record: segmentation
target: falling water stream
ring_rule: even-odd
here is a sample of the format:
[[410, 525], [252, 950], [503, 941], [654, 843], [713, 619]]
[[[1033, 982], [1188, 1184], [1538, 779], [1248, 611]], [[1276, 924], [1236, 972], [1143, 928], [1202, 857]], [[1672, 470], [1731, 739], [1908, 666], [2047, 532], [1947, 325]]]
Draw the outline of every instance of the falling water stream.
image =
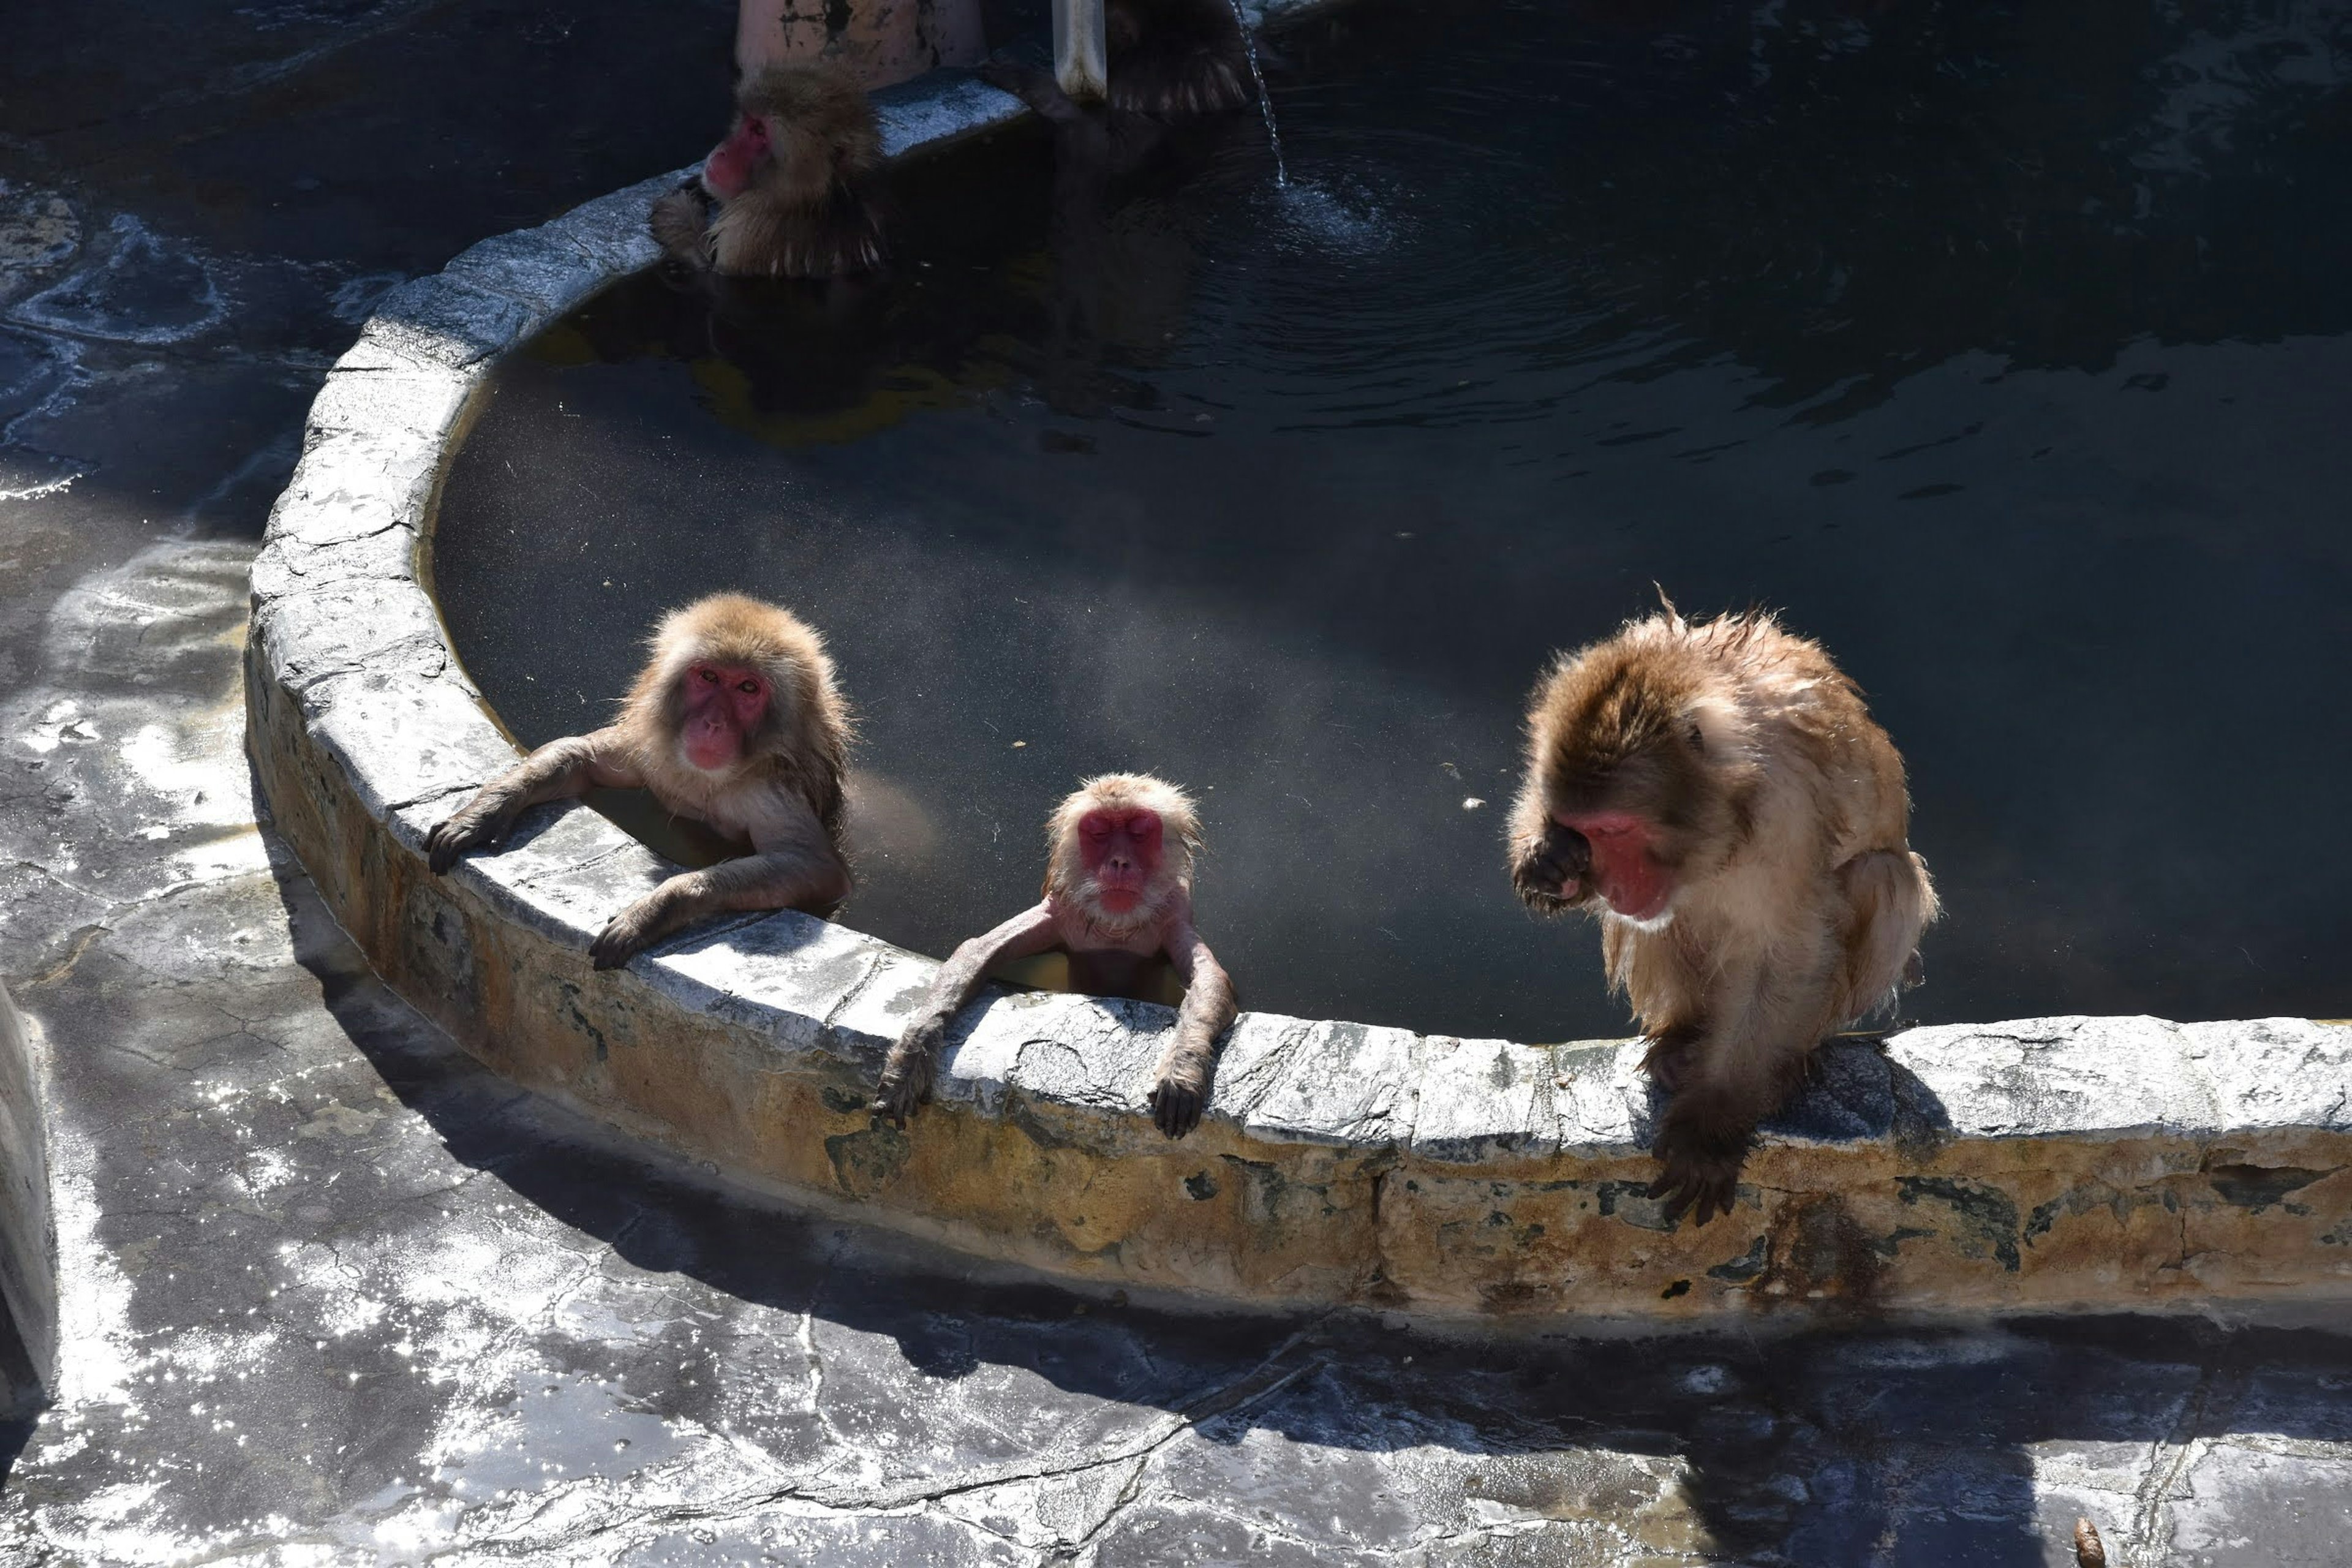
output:
[[1282, 153], [1281, 140], [1266, 84], [1260, 67], [1254, 35], [1241, 0], [1229, 0], [1245, 45], [1245, 49], [1276, 164], [1277, 186], [1286, 187], [1289, 184]]

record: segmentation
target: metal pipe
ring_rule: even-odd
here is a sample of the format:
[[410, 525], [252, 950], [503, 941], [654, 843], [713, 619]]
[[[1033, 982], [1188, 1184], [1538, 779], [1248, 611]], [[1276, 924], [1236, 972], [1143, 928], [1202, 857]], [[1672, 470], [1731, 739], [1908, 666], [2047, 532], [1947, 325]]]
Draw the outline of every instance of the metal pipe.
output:
[[1107, 96], [1108, 81], [1104, 0], [1053, 0], [1052, 17], [1056, 80], [1065, 94], [1075, 101], [1097, 102]]

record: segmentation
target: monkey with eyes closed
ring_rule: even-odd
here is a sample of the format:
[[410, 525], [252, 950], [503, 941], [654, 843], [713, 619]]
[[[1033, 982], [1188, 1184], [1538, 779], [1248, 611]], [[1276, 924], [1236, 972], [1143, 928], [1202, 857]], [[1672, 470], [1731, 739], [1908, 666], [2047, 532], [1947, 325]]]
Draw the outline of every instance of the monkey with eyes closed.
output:
[[581, 795], [593, 786], [647, 788], [671, 812], [703, 822], [747, 852], [715, 866], [673, 877], [614, 917], [591, 945], [595, 968], [614, 968], [690, 922], [724, 911], [795, 908], [824, 913], [846, 897], [852, 884], [841, 843], [848, 722], [830, 661], [815, 631], [780, 607], [735, 594], [705, 598], [667, 616], [650, 640], [650, 656], [613, 725], [590, 734], [551, 741], [493, 781], [426, 837], [427, 861], [435, 874], [446, 873], [467, 851], [499, 841], [528, 806]]
[[1111, 774], [1091, 779], [1062, 802], [1048, 823], [1051, 853], [1040, 903], [985, 934], [961, 943], [945, 963], [887, 1060], [872, 1109], [901, 1127], [931, 1092], [938, 1057], [953, 1015], [969, 1002], [996, 963], [1059, 949], [1068, 954], [1075, 988], [1096, 994], [1132, 994], [1153, 958], [1164, 952], [1187, 984], [1172, 1039], [1160, 1058], [1149, 1100], [1156, 1126], [1170, 1139], [1182, 1138], [1197, 1125], [1211, 1093], [1218, 1039], [1237, 1016], [1234, 993], [1228, 976], [1192, 927], [1191, 895], [1192, 863], [1202, 841], [1197, 814], [1185, 793], [1149, 774]]
[[1849, 680], [1818, 645], [1783, 631], [1771, 615], [1752, 612], [1694, 625], [1668, 607], [1559, 661], [1538, 687], [1528, 719], [1528, 763], [1509, 826], [1512, 884], [1538, 912], [1581, 907], [1599, 910], [1608, 980], [1629, 998], [1650, 1043], [1643, 1067], [1671, 1096], [1653, 1142], [1664, 1170], [1654, 1189], [1673, 1219], [1694, 1208], [1698, 1225], [1729, 1210], [1755, 1129], [1796, 1087], [1811, 1049], [1830, 1032], [1890, 1002], [1916, 960], [1917, 942], [1938, 906], [1924, 861], [1907, 847], [1908, 800], [1901, 758]]
[[866, 96], [838, 65], [814, 63], [771, 66], [746, 79], [738, 89], [739, 116], [730, 134], [709, 154], [698, 177], [656, 203], [650, 220], [654, 236], [673, 258], [698, 270], [730, 276], [826, 279], [874, 270], [885, 257], [875, 183], [881, 158], [880, 132]]

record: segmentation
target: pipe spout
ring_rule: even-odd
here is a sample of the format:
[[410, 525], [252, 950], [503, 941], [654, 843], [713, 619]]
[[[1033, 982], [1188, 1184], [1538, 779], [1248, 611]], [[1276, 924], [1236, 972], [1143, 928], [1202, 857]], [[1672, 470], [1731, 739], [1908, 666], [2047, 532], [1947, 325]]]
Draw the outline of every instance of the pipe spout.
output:
[[1056, 81], [1065, 94], [1076, 102], [1097, 102], [1105, 99], [1108, 89], [1107, 55], [1104, 0], [1053, 0], [1052, 17]]

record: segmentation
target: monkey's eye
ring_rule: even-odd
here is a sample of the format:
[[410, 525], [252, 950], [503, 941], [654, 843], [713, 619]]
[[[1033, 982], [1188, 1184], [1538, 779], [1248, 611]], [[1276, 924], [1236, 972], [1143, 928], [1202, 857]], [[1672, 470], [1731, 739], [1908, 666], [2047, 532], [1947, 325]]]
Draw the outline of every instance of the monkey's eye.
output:
[[705, 668], [698, 672], [701, 680], [709, 684], [716, 684], [719, 679], [717, 671]]
[[759, 689], [757, 683], [752, 680], [747, 679], [738, 683], [738, 690], [745, 694], [756, 694]]

